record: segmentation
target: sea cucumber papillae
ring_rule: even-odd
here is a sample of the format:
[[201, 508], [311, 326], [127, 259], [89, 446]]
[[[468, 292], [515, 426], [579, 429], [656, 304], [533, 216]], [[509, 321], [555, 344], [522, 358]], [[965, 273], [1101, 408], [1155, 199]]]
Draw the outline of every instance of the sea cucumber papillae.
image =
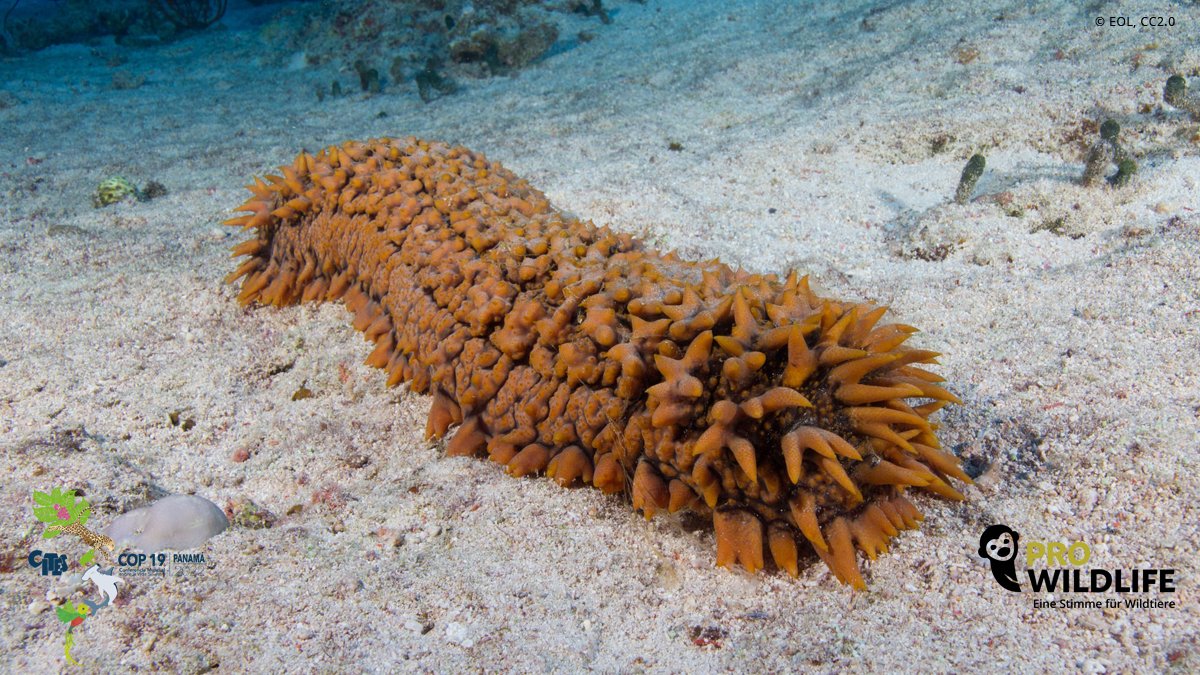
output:
[[713, 518], [718, 565], [760, 570], [767, 551], [777, 566], [795, 576], [810, 549], [845, 583], [863, 587], [856, 550], [874, 559], [900, 530], [914, 528], [923, 517], [905, 495], [914, 486], [950, 499], [962, 499], [948, 479], [968, 480], [956, 457], [941, 450], [929, 415], [958, 398], [937, 384], [942, 378], [915, 364], [933, 363], [936, 353], [904, 346], [914, 327], [879, 323], [886, 308], [819, 298], [794, 271], [785, 279], [736, 271], [718, 262], [689, 262], [648, 250], [632, 236], [577, 220], [552, 209], [545, 196], [499, 165], [468, 149], [409, 138], [350, 143], [300, 155], [278, 175], [255, 181], [245, 215], [228, 221], [257, 233], [233, 252], [247, 258], [229, 279], [243, 278], [239, 301], [278, 305], [341, 299], [354, 315], [354, 326], [376, 345], [366, 363], [386, 370], [389, 387], [402, 382], [433, 397], [426, 433], [435, 438], [458, 426], [446, 447], [449, 455], [487, 455], [517, 477], [544, 472], [564, 486], [579, 483], [628, 496], [645, 515], [689, 509]]

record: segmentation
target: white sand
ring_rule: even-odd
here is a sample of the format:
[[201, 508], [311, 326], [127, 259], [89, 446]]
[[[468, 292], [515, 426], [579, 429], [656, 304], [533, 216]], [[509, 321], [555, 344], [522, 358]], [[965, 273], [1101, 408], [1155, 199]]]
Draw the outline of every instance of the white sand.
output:
[[[1196, 122], [1161, 103], [1161, 84], [1171, 72], [1200, 75], [1196, 4], [1173, 8], [1174, 29], [1099, 28], [1079, 3], [909, 3], [866, 17], [868, 4], [800, 11], [786, 3], [653, 1], [622, 5], [594, 40], [548, 58], [513, 78], [468, 83], [459, 94], [423, 105], [410, 86], [317, 103], [312, 86], [330, 73], [286, 69], [292, 55], [261, 55], [253, 31], [215, 31], [150, 51], [65, 46], [0, 64], [3, 86], [20, 102], [0, 112], [0, 472], [1, 547], [18, 555], [15, 571], [0, 575], [0, 650], [12, 671], [62, 667], [62, 627], [51, 612], [27, 609], [50, 585], [22, 561], [31, 546], [30, 490], [82, 487], [100, 524], [165, 492], [196, 492], [219, 503], [250, 498], [280, 517], [272, 529], [234, 528], [209, 543], [210, 570], [174, 581], [133, 580], [123, 599], [80, 629], [74, 654], [89, 670], [254, 671], [516, 670], [743, 671], [1199, 670], [1197, 575], [1200, 420], [1200, 156]], [[502, 162], [546, 192], [559, 208], [645, 236], [661, 246], [763, 272], [801, 268], [824, 294], [889, 304], [894, 319], [923, 328], [914, 343], [944, 352], [940, 371], [966, 403], [942, 414], [944, 443], [985, 471], [963, 505], [919, 497], [927, 522], [865, 571], [869, 592], [851, 592], [815, 563], [796, 580], [775, 572], [751, 576], [714, 567], [712, 532], [675, 517], [646, 522], [620, 500], [538, 479], [514, 480], [490, 462], [449, 458], [422, 439], [429, 398], [385, 388], [381, 373], [360, 364], [369, 351], [339, 305], [240, 310], [223, 280], [236, 234], [218, 226], [246, 196], [240, 185], [294, 156], [343, 139], [412, 134], [462, 143]], [[1177, 610], [1034, 610], [1034, 595], [1003, 592], [975, 552], [982, 528], [1001, 521], [1031, 539], [1090, 542], [1094, 567], [1176, 567]], [[1093, 126], [1113, 116], [1141, 168], [1130, 188], [1076, 186]], [[92, 209], [90, 191], [112, 174], [165, 183], [171, 194], [150, 202]], [[971, 205], [947, 205], [967, 156], [985, 152], [989, 164]], [[121, 51], [145, 85], [115, 90], [107, 56]], [[1103, 3], [1103, 16], [1164, 14], [1161, 2]], [[957, 247], [940, 263], [912, 257], [942, 243]], [[720, 630], [720, 647], [694, 644], [695, 629]], [[186, 433], [167, 419], [175, 411], [196, 422]], [[1062, 217], [1059, 233], [1031, 230]], [[314, 397], [290, 400], [303, 384]]]

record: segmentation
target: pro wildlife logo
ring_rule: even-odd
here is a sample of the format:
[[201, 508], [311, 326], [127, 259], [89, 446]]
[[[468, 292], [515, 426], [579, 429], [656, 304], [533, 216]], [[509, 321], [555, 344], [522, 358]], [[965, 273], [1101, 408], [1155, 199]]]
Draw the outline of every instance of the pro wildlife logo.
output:
[[990, 526], [984, 530], [980, 538], [979, 547], [979, 555], [989, 561], [992, 575], [1001, 586], [1011, 592], [1021, 592], [1021, 587], [1017, 576], [1015, 563], [1018, 551], [1019, 533], [1005, 525], [1000, 524]]
[[[987, 526], [979, 538], [978, 555], [987, 560], [993, 577], [1000, 586], [1009, 592], [1023, 593], [1022, 578], [1026, 579], [1031, 593], [1054, 593], [1071, 594], [1064, 598], [1033, 597], [1034, 608], [1070, 609], [1083, 607], [1101, 609], [1122, 607], [1141, 609], [1177, 607], [1177, 600], [1143, 596], [1147, 594], [1169, 595], [1176, 592], [1175, 569], [1155, 567], [1126, 569], [1090, 566], [1093, 550], [1086, 541], [1027, 540], [1022, 547], [1020, 533], [1003, 524]], [[1100, 593], [1137, 594], [1144, 597], [1106, 598], [1096, 599]], [[1023, 553], [1025, 562], [1020, 572], [1017, 567], [1018, 555]]]

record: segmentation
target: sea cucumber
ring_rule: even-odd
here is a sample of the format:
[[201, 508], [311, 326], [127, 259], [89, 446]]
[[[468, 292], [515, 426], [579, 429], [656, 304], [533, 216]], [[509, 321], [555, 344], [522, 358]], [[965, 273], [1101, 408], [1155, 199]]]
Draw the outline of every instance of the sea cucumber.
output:
[[901, 530], [915, 528], [923, 517], [906, 495], [911, 486], [960, 501], [950, 478], [970, 482], [955, 456], [941, 450], [929, 415], [959, 398], [938, 384], [942, 378], [916, 364], [934, 363], [937, 353], [903, 346], [915, 327], [879, 323], [887, 308], [819, 298], [804, 277], [748, 274], [715, 261], [691, 262], [650, 250], [632, 236], [569, 217], [552, 208], [544, 195], [503, 167], [466, 148], [409, 138], [350, 142], [308, 154], [248, 187], [253, 195], [228, 224], [253, 230], [256, 236], [235, 246], [233, 255], [249, 257], [227, 279], [241, 282], [239, 302], [278, 305], [341, 299], [354, 315], [353, 325], [376, 345], [365, 363], [386, 370], [388, 387], [407, 381], [413, 391], [433, 395], [426, 436], [441, 437], [458, 425], [446, 448], [448, 455], [487, 455], [517, 477], [543, 472], [564, 486], [580, 483], [627, 496], [646, 516], [689, 509], [713, 519], [718, 565], [759, 571], [767, 551], [778, 567], [796, 577], [807, 551], [815, 552], [841, 582], [864, 589], [857, 549], [873, 560]]

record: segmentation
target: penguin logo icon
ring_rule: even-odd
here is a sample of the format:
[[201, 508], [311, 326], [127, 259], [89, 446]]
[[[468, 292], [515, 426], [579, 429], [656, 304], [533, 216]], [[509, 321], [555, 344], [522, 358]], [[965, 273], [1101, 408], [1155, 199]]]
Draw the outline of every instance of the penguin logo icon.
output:
[[1019, 533], [1004, 525], [993, 525], [986, 528], [981, 535], [978, 554], [989, 561], [992, 575], [999, 584], [1008, 591], [1020, 593], [1021, 589], [1015, 569], [1015, 561], [1018, 549]]

